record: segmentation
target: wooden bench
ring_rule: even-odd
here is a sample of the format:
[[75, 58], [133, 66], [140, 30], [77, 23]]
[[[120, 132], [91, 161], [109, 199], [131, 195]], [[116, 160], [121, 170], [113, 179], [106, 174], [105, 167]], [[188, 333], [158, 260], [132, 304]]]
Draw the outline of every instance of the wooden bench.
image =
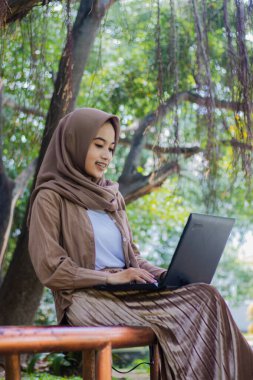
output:
[[112, 348], [119, 348], [145, 346], [150, 346], [150, 380], [158, 380], [159, 373], [158, 362], [158, 347], [155, 335], [151, 329], [147, 327], [57, 327], [13, 326], [4, 326], [0, 328], [0, 354], [5, 355], [5, 380], [21, 380], [20, 361], [20, 353], [27, 353], [69, 351], [82, 351], [83, 355], [83, 360], [82, 377], [86, 380], [111, 380], [112, 376], [111, 361], [112, 363], [111, 352]]

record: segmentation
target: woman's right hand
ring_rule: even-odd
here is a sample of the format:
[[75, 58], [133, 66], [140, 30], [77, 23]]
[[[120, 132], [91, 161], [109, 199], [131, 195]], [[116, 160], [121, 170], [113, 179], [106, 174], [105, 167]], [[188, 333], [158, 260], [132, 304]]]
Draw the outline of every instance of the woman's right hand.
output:
[[137, 268], [129, 268], [122, 271], [115, 273], [110, 273], [107, 278], [107, 283], [110, 284], [120, 284], [129, 283], [133, 281], [137, 283], [152, 283], [156, 282], [155, 278], [152, 274], [147, 271], [143, 269]]

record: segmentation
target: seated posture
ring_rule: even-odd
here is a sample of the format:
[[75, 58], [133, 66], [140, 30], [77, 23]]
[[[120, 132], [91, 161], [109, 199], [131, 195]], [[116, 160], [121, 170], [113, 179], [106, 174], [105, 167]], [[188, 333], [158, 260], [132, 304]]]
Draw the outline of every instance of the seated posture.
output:
[[117, 117], [96, 109], [83, 108], [66, 115], [60, 122], [53, 135], [40, 169], [35, 188], [32, 194], [28, 220], [29, 230], [29, 249], [32, 262], [39, 279], [42, 283], [53, 291], [58, 321], [65, 319], [73, 326], [150, 326], [157, 336], [160, 349], [160, 379], [165, 380], [248, 380], [253, 379], [253, 352], [233, 320], [224, 300], [212, 286], [205, 284], [194, 284], [182, 287], [174, 291], [165, 290], [148, 292], [134, 291], [123, 292], [118, 291], [112, 292], [93, 289], [96, 284], [120, 284], [135, 281], [139, 283], [152, 283], [165, 273], [164, 269], [152, 265], [141, 257], [134, 243], [128, 222], [123, 198], [118, 189], [118, 184], [105, 179], [103, 174], [112, 159], [119, 137], [119, 121]]

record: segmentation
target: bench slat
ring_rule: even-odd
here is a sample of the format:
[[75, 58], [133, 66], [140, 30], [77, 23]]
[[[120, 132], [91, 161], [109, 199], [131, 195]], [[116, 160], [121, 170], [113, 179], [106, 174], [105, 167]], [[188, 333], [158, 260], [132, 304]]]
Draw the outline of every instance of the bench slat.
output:
[[102, 347], [107, 343], [111, 343], [113, 348], [117, 348], [143, 346], [153, 344], [155, 340], [155, 334], [150, 328], [142, 327], [48, 327], [19, 327], [0, 327], [0, 353], [31, 352], [41, 352], [65, 350], [76, 351], [81, 351], [85, 349], [98, 349]]
[[112, 344], [108, 343], [102, 349], [98, 351], [96, 359], [96, 372], [97, 380], [111, 380], [112, 376], [112, 371], [111, 366], [112, 356], [111, 345]]
[[5, 356], [5, 363], [6, 369], [5, 367], [6, 374], [5, 379], [8, 380], [21, 380], [20, 360], [20, 355], [18, 354], [9, 354]]
[[151, 355], [151, 370], [150, 375], [151, 380], [158, 380], [159, 373], [158, 362], [158, 344], [154, 333], [151, 328], [147, 327], [72, 327], [50, 326], [46, 327], [26, 326], [0, 326], [0, 354], [5, 354], [6, 362], [6, 380], [21, 380], [20, 367], [20, 353], [39, 352], [72, 351], [82, 351], [83, 355], [83, 379], [88, 380], [110, 380], [112, 376], [111, 364], [112, 360], [112, 348], [136, 347], [141, 346], [149, 346]]

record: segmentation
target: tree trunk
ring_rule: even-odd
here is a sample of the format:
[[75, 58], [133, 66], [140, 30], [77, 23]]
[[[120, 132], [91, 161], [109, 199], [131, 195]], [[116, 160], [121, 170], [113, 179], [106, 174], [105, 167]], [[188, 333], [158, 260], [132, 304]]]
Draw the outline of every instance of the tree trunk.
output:
[[9, 218], [11, 205], [12, 193], [14, 186], [14, 182], [8, 178], [5, 172], [3, 162], [3, 144], [2, 140], [3, 132], [2, 134], [3, 129], [2, 128], [3, 124], [2, 111], [2, 103], [3, 83], [0, 77], [0, 285], [2, 281], [1, 272], [1, 267], [2, 259], [3, 255], [2, 248], [6, 239], [6, 231], [8, 227], [9, 222]]
[[13, 181], [6, 176], [5, 172], [1, 172], [3, 173], [0, 173], [0, 195], [1, 193], [0, 200], [0, 269], [1, 267], [2, 259], [3, 255], [2, 251], [5, 244], [4, 244], [7, 238], [6, 235], [6, 230], [7, 232], [10, 216], [11, 202], [12, 198], [12, 194], [14, 187], [14, 181]]
[[32, 323], [34, 316], [39, 304], [43, 289], [35, 274], [28, 253], [27, 255], [28, 235], [27, 229], [24, 222], [21, 235], [19, 238], [18, 246], [16, 250], [0, 290], [0, 307], [1, 311], [0, 318], [0, 325], [19, 325]]
[[13, 22], [16, 20], [21, 19], [31, 10], [34, 6], [42, 3], [42, 5], [46, 4], [51, 0], [41, 2], [41, 0], [0, 0], [0, 27], [3, 27], [5, 24]]
[[[86, 62], [100, 24], [103, 17], [106, 11], [113, 3], [113, 1], [97, 0], [94, 5], [94, 0], [81, 0], [77, 16], [73, 27], [73, 31], [69, 34], [62, 56], [51, 102], [47, 117], [43, 139], [38, 160], [37, 173], [44, 156], [47, 147], [54, 130], [62, 116], [73, 109], [78, 92], [81, 80]], [[15, 250], [14, 255], [0, 290], [0, 325], [19, 324], [31, 324], [40, 301], [43, 289], [35, 274], [31, 264], [28, 252], [28, 231], [26, 225], [26, 216], [25, 218], [20, 236]]]
[[[53, 133], [59, 121], [64, 115], [73, 110], [78, 93], [85, 66], [92, 46], [94, 42], [99, 26], [104, 15], [104, 13], [99, 15], [93, 7], [94, 0], [82, 0], [80, 3], [80, 7], [74, 24], [72, 33], [69, 33], [65, 47], [60, 61], [58, 73], [51, 102], [47, 116], [43, 139], [39, 157], [38, 170], [46, 150]], [[113, 3], [108, 1], [109, 4]]]

